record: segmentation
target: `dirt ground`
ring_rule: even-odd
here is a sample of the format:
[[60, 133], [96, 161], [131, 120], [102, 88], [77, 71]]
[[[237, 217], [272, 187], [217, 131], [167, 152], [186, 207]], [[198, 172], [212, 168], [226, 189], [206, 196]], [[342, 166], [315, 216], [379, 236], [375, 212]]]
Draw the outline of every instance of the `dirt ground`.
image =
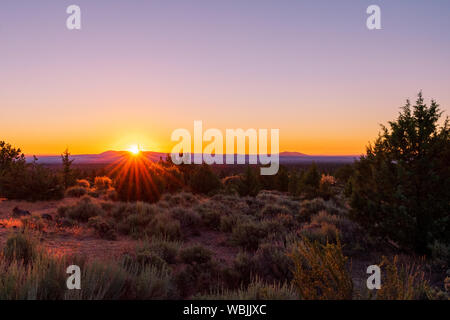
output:
[[[89, 259], [113, 259], [118, 257], [127, 252], [131, 252], [141, 242], [125, 236], [119, 236], [113, 241], [102, 239], [90, 228], [83, 224], [73, 227], [62, 227], [56, 224], [58, 207], [72, 205], [76, 204], [79, 199], [73, 198], [65, 198], [58, 201], [27, 202], [23, 201], [11, 201], [0, 198], [0, 247], [3, 247], [10, 234], [14, 232], [19, 232], [22, 226], [21, 220], [12, 217], [12, 212], [15, 207], [28, 211], [34, 216], [40, 216], [44, 214], [52, 215], [53, 221], [48, 222], [40, 233], [40, 242], [42, 246], [50, 252], [56, 255], [67, 255], [78, 254], [86, 256]], [[228, 246], [225, 242], [226, 238], [224, 234], [208, 230], [204, 230], [197, 235], [185, 240], [185, 245], [197, 244], [201, 244], [215, 253], [218, 260], [224, 263], [231, 263], [238, 251], [237, 248]], [[92, 201], [100, 201], [95, 199]]]

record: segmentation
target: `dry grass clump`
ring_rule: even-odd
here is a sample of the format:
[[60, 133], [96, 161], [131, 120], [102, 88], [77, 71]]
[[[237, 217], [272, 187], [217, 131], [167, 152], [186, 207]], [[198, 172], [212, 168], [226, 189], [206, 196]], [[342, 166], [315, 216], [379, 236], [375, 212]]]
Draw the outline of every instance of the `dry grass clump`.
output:
[[379, 266], [384, 270], [384, 276], [382, 279], [381, 289], [377, 290], [376, 295], [376, 299], [381, 300], [411, 300], [424, 299], [429, 288], [429, 284], [427, 280], [425, 280], [425, 274], [417, 263], [400, 263], [398, 256], [394, 256], [391, 261], [387, 257], [383, 257]]
[[249, 285], [236, 290], [220, 290], [214, 293], [203, 295], [198, 295], [194, 297], [194, 299], [203, 300], [298, 300], [298, 295], [295, 289], [291, 285], [282, 283], [268, 284], [259, 278], [255, 278]]

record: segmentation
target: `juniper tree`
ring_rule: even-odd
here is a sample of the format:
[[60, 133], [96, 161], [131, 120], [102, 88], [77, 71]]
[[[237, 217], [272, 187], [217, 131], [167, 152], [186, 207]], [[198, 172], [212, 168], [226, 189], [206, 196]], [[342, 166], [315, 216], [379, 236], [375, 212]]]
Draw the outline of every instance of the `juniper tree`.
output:
[[73, 171], [72, 166], [73, 160], [70, 159], [70, 154], [67, 148], [61, 156], [63, 168], [62, 170], [63, 184], [65, 188], [66, 189], [71, 186], [75, 184], [74, 172]]
[[448, 117], [440, 127], [439, 122], [442, 114], [437, 103], [433, 99], [428, 107], [420, 92], [414, 107], [408, 100], [395, 121], [389, 122], [389, 128], [382, 126], [382, 130], [375, 142], [367, 147], [367, 154], [361, 157], [355, 164], [355, 171], [351, 179], [351, 215], [371, 233], [395, 241], [404, 247], [412, 248], [421, 253], [426, 253], [429, 246], [435, 239], [448, 244], [450, 239], [450, 139]]

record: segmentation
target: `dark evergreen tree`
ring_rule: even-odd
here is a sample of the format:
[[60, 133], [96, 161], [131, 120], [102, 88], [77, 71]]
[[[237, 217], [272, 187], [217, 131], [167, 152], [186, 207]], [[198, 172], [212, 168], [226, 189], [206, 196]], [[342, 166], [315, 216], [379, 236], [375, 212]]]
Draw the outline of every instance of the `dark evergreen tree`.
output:
[[75, 185], [75, 178], [74, 173], [72, 167], [73, 160], [70, 159], [70, 154], [67, 148], [61, 156], [63, 168], [62, 169], [62, 177], [64, 188], [66, 189], [71, 186]]
[[321, 176], [315, 162], [313, 162], [311, 166], [309, 168], [303, 175], [301, 182], [301, 186], [300, 188], [302, 193], [304, 193], [308, 198], [316, 197], [318, 193], [319, 189]]
[[209, 165], [205, 164], [201, 164], [203, 165], [198, 166], [192, 175], [190, 181], [190, 185], [193, 191], [199, 193], [207, 194], [212, 193], [216, 191], [222, 187], [222, 185], [219, 179], [216, 175], [211, 169]]
[[259, 183], [257, 174], [256, 174], [254, 169], [249, 166], [247, 166], [247, 168], [241, 179], [238, 192], [240, 196], [256, 196], [260, 190], [260, 185]]
[[352, 216], [373, 234], [394, 240], [402, 246], [416, 249], [420, 253], [426, 253], [429, 245], [435, 240], [450, 244], [450, 165], [450, 140], [448, 117], [440, 128], [438, 122], [442, 114], [436, 102], [432, 101], [430, 106], [425, 105], [421, 92], [414, 106], [408, 101], [395, 121], [389, 123], [389, 129], [383, 126], [382, 131], [374, 144], [367, 147], [367, 153], [355, 165], [355, 172], [351, 179], [351, 196]]

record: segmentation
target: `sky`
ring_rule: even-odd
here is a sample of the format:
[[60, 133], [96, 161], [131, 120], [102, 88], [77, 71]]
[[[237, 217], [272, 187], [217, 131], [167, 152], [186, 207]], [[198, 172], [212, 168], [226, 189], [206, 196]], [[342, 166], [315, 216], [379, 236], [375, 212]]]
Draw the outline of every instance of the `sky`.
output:
[[[144, 150], [167, 152], [177, 143], [170, 140], [171, 133], [178, 128], [185, 128], [192, 132], [194, 120], [202, 120], [204, 128], [280, 129], [280, 151], [295, 151], [315, 155], [355, 155], [363, 153], [367, 144], [376, 138], [381, 124], [394, 119], [407, 98], [413, 99], [421, 89], [426, 100], [435, 99], [448, 115], [450, 99], [450, 0], [369, 0], [314, 1], [288, 0], [273, 1], [261, 0], [175, 0], [169, 1], [107, 0], [1, 0], [0, 5], [0, 138], [20, 148], [27, 154], [60, 154], [67, 146], [73, 154], [98, 153], [108, 150], [124, 150], [137, 143]], [[81, 7], [81, 30], [68, 30], [66, 8], [73, 3]], [[368, 30], [366, 9], [371, 3], [381, 7], [381, 30]]]

